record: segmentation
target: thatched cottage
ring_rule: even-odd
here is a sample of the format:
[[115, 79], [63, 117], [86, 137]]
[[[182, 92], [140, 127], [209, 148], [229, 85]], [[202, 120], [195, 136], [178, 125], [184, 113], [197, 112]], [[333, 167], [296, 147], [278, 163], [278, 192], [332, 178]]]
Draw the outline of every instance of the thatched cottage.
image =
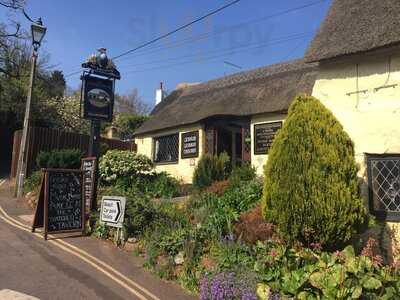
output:
[[138, 153], [144, 154], [152, 158], [156, 165], [156, 170], [165, 171], [186, 182], [191, 182], [194, 169], [203, 153], [216, 154], [226, 152], [230, 157], [234, 166], [248, 161], [257, 168], [257, 172], [261, 174], [268, 155], [268, 150], [276, 132], [281, 126], [291, 102], [297, 94], [304, 93], [311, 94], [317, 73], [315, 64], [306, 64], [301, 60], [297, 60], [264, 67], [199, 84], [185, 86], [174, 91], [157, 105], [151, 113], [151, 119], [143, 124], [135, 133], [135, 139]]
[[191, 181], [194, 168], [203, 153], [216, 154], [226, 150], [231, 157], [234, 165], [248, 160], [262, 175], [262, 167], [267, 160], [269, 147], [276, 131], [281, 126], [290, 103], [297, 93], [308, 93], [320, 99], [325, 106], [330, 109], [343, 125], [355, 144], [356, 159], [360, 166], [360, 177], [364, 180], [363, 189], [365, 199], [369, 199], [370, 210], [383, 219], [390, 221], [400, 220], [400, 0], [334, 0], [324, 21], [306, 53], [304, 60], [292, 61], [237, 74], [176, 90], [154, 108], [151, 120], [145, 123], [136, 133], [138, 152], [147, 155], [153, 159], [159, 170], [164, 170], [187, 182]]

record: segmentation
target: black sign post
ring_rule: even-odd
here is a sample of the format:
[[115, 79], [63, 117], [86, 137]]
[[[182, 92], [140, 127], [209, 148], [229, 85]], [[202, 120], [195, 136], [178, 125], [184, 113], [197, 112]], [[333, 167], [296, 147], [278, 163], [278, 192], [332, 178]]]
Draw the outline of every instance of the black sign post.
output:
[[264, 155], [268, 154], [268, 152], [272, 144], [276, 134], [278, 130], [282, 128], [282, 122], [280, 121], [281, 122], [277, 122], [258, 124], [254, 125], [254, 154], [257, 155]]
[[[107, 57], [105, 48], [100, 48], [97, 55], [91, 56], [88, 61], [82, 64], [82, 67], [86, 69], [81, 77], [82, 83], [81, 100], [82, 118], [91, 120], [91, 131], [89, 149], [88, 153], [90, 157], [96, 157], [96, 163], [94, 179], [94, 194], [96, 196], [97, 176], [97, 166], [99, 154], [100, 130], [101, 121], [111, 122], [113, 118], [115, 80], [120, 78], [120, 74], [111, 60]], [[92, 210], [97, 210], [97, 204], [96, 197], [94, 196], [91, 205]]]

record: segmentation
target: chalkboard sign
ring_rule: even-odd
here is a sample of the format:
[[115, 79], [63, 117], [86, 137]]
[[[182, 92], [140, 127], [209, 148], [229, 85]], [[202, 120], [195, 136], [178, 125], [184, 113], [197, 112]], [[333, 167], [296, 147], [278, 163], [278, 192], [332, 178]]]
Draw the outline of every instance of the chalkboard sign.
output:
[[254, 125], [254, 154], [258, 155], [259, 154], [268, 154], [268, 152], [271, 146], [277, 132], [281, 127], [282, 129], [282, 123], [281, 121], [279, 122], [268, 123], [258, 124]]
[[94, 157], [90, 157], [86, 158], [82, 159], [81, 169], [83, 172], [83, 192], [85, 207], [85, 212], [90, 214], [93, 199], [95, 194], [95, 180], [96, 162], [96, 158]]
[[[44, 225], [44, 236], [46, 240], [48, 233], [54, 233], [77, 232], [84, 231], [84, 205], [82, 189], [83, 185], [82, 178], [83, 180], [82, 171], [78, 170], [54, 169], [44, 169], [44, 189], [44, 193], [39, 198], [32, 228], [32, 231]], [[37, 221], [43, 215], [44, 223]]]
[[185, 158], [193, 158], [198, 157], [199, 153], [199, 133], [198, 131], [195, 131], [191, 132], [183, 133], [182, 136], [181, 157], [184, 159]]

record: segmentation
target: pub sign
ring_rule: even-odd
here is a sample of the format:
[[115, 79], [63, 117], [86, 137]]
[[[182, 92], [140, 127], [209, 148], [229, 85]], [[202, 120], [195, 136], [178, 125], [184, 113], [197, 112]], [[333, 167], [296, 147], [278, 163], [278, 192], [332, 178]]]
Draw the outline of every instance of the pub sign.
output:
[[189, 158], [194, 158], [199, 156], [199, 132], [197, 131], [193, 131], [191, 132], [183, 133], [182, 136], [182, 144], [181, 155], [182, 159]]
[[258, 124], [254, 125], [254, 154], [258, 155], [262, 154], [266, 155], [271, 147], [276, 134], [278, 130], [282, 128], [282, 121], [278, 122], [277, 122]]
[[87, 74], [83, 76], [83, 118], [85, 119], [103, 121], [111, 122], [113, 117], [114, 95], [114, 81], [110, 79], [102, 78], [97, 77]]

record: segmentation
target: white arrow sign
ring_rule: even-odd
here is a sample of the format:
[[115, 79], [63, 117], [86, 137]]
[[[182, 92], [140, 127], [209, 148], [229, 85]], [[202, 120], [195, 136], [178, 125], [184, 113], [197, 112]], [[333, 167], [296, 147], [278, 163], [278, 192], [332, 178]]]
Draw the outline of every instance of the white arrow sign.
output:
[[125, 209], [126, 197], [107, 196], [103, 196], [101, 204], [100, 220], [107, 225], [110, 226], [122, 228], [124, 219]]

